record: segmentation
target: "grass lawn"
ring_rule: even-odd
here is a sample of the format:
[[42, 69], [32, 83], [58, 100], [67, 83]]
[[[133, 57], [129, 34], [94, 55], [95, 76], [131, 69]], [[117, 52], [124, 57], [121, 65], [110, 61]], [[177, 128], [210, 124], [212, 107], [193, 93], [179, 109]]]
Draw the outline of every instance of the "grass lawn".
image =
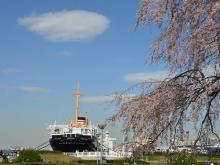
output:
[[73, 157], [70, 157], [65, 155], [61, 153], [56, 153], [50, 152], [52, 153], [40, 153], [40, 156], [44, 163], [59, 163], [66, 164], [74, 160], [77, 160]]
[[[91, 161], [81, 160], [77, 158], [67, 156], [60, 152], [39, 152], [39, 154], [43, 162], [31, 163], [9, 163], [12, 165], [35, 165], [39, 164], [44, 165], [86, 165], [92, 165], [96, 164], [96, 161], [95, 160]], [[165, 155], [161, 154], [154, 154], [152, 155], [144, 156], [140, 159], [142, 160], [141, 164], [153, 164], [162, 165], [166, 164], [166, 160], [167, 158]], [[196, 157], [197, 160], [199, 165], [206, 165], [207, 159], [208, 161], [208, 156], [206, 155], [201, 155]], [[112, 165], [129, 164], [128, 161], [122, 160], [116, 160], [106, 164]], [[217, 163], [220, 165], [220, 155], [213, 155], [211, 159], [212, 164], [213, 163]], [[9, 165], [7, 164], [0, 164], [1, 165]], [[140, 163], [139, 161], [138, 165]], [[123, 163], [126, 162], [128, 163]]]

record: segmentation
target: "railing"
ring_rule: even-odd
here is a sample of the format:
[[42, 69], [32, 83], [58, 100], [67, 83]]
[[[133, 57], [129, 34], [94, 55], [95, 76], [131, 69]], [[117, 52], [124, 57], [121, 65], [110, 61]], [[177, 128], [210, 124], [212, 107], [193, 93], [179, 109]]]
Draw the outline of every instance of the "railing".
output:
[[49, 129], [51, 130], [50, 134], [53, 135], [68, 135], [79, 134], [87, 136], [95, 136], [95, 135], [97, 131], [95, 127], [94, 128], [90, 127], [82, 128], [76, 128], [74, 127], [70, 128], [66, 125], [49, 125], [48, 128]]
[[[72, 156], [81, 158], [82, 159], [86, 159], [93, 160], [100, 159], [101, 153], [102, 152], [80, 152], [76, 151], [75, 153], [67, 152], [63, 154], [65, 155]], [[132, 156], [131, 155], [131, 153], [127, 152], [117, 152], [111, 151], [109, 152], [103, 152], [103, 154], [102, 154], [105, 159], [110, 160], [121, 158], [128, 157]]]

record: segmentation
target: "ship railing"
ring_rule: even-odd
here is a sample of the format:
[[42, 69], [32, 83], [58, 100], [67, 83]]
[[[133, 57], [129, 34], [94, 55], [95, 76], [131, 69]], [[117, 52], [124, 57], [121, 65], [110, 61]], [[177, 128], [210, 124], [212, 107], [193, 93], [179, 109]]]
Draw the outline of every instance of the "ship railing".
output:
[[50, 135], [64, 135], [68, 137], [71, 136], [69, 137], [79, 135], [89, 136], [93, 137], [91, 136], [96, 136], [94, 134], [88, 133], [80, 133], [82, 132], [79, 133], [75, 132], [77, 133], [73, 132], [65, 132], [61, 131], [59, 132], [51, 131]]
[[62, 124], [52, 124], [48, 126], [48, 129], [51, 130], [58, 128], [60, 129], [67, 128], [68, 128], [68, 125]]

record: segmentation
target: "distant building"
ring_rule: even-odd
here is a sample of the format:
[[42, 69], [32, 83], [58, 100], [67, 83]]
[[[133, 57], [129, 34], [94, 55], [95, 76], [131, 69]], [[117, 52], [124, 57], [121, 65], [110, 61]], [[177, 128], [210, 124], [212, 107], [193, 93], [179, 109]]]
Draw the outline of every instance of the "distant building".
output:
[[3, 161], [8, 160], [6, 161], [12, 162], [12, 160], [19, 156], [19, 151], [21, 150], [9, 149], [7, 150], [0, 150], [0, 162]]
[[0, 157], [0, 163], [3, 163], [4, 161], [3, 157], [1, 155]]
[[105, 135], [103, 142], [104, 148], [105, 148], [110, 151], [113, 151], [115, 149], [116, 143], [116, 138], [113, 138], [109, 136], [109, 132], [107, 131], [106, 130], [104, 137]]

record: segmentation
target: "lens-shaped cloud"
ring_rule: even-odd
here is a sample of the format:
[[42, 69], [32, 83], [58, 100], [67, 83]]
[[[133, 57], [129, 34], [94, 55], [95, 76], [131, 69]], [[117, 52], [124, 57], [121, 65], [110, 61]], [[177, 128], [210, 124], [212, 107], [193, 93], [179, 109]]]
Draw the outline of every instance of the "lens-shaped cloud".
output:
[[82, 97], [81, 100], [82, 103], [92, 104], [103, 103], [109, 103], [113, 101], [115, 96], [113, 95], [109, 95], [111, 96], [100, 96], [86, 97]]
[[20, 87], [20, 91], [21, 90], [25, 92], [32, 93], [48, 93], [50, 90], [46, 88], [33, 86], [24, 86]]
[[168, 79], [173, 77], [175, 75], [173, 74], [172, 74], [168, 71], [166, 70], [161, 71], [148, 72], [142, 73], [133, 73], [126, 75], [122, 78], [123, 80], [135, 83], [147, 81], [163, 81], [164, 79]]
[[57, 42], [76, 41], [89, 39], [94, 38], [100, 35], [107, 30], [110, 25], [110, 22], [108, 18], [98, 13], [81, 10], [72, 10], [70, 11], [66, 11], [46, 13], [37, 15], [33, 15], [28, 17], [20, 18], [18, 19], [18, 23], [22, 25], [27, 27], [29, 31], [35, 32], [39, 34], [48, 40]]

